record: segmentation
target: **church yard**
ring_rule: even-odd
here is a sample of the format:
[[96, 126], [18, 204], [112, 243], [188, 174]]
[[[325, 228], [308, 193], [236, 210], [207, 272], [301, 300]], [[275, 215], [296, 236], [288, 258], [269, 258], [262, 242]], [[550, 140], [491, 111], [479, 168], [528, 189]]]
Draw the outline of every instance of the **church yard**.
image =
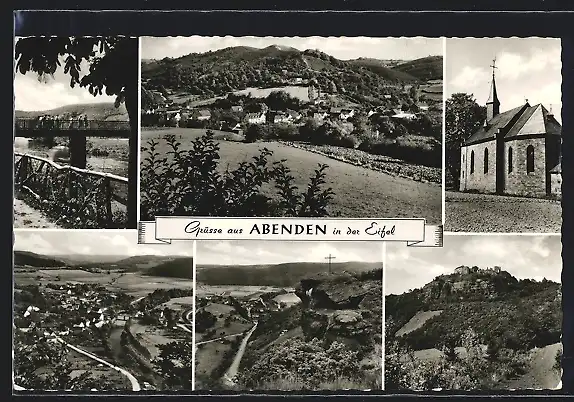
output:
[[446, 191], [445, 196], [445, 230], [459, 232], [492, 232], [515, 233], [527, 232], [538, 233], [559, 233], [561, 229], [561, 222], [562, 210], [559, 202], [555, 200], [486, 194], [465, 193]]

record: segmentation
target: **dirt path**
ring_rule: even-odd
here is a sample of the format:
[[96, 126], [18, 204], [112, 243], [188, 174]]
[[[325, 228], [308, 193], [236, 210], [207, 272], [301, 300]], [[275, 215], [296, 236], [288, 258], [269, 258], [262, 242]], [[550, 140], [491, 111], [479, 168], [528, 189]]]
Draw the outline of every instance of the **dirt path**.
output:
[[561, 346], [560, 342], [541, 348], [537, 348], [532, 351], [531, 363], [527, 373], [517, 379], [510, 382], [507, 388], [512, 389], [555, 389], [560, 382], [560, 372], [554, 369], [555, 360], [557, 353]]
[[59, 227], [52, 222], [41, 212], [31, 207], [21, 200], [15, 198], [13, 203], [14, 207], [14, 228], [57, 228]]
[[236, 377], [239, 371], [239, 367], [250, 337], [257, 327], [258, 323], [257, 321], [252, 328], [246, 335], [242, 341], [238, 350], [235, 356], [231, 365], [226, 372], [223, 377], [224, 384], [229, 387], [235, 386], [236, 382]]

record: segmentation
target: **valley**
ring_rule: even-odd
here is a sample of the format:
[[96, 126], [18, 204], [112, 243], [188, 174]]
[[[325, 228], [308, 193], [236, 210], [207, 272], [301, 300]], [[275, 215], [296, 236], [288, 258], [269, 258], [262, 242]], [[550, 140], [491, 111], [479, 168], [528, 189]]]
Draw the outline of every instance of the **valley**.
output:
[[[97, 390], [174, 390], [191, 389], [191, 361], [193, 288], [191, 280], [146, 275], [145, 269], [137, 269], [132, 265], [132, 272], [118, 268], [119, 256], [112, 262], [78, 262], [73, 259], [82, 257], [50, 257], [27, 252], [16, 252], [14, 273], [15, 279], [15, 383], [27, 389], [51, 389], [56, 386], [82, 391]], [[146, 258], [138, 257], [138, 262], [146, 264]], [[42, 358], [45, 348], [52, 351]], [[153, 266], [153, 258], [149, 258], [147, 264]]]
[[[344, 263], [333, 269], [333, 274], [324, 274], [324, 264], [315, 264], [323, 267], [323, 272], [312, 273], [313, 263], [291, 263], [281, 265], [221, 267], [214, 266], [204, 267], [220, 274], [217, 278], [198, 270], [196, 325], [196, 389], [259, 390], [376, 389], [381, 389], [382, 270], [369, 263]], [[226, 282], [235, 275], [234, 269], [243, 272], [243, 285], [212, 285], [205, 282]], [[264, 272], [276, 270], [291, 273], [288, 280]], [[334, 367], [332, 359], [338, 359], [341, 370]], [[288, 281], [294, 286], [284, 286]]]

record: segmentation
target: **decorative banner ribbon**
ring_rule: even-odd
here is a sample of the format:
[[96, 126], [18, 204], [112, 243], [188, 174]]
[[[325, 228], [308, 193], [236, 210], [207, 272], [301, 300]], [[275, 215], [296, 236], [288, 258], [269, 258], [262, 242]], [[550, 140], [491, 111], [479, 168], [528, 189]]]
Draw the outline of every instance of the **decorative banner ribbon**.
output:
[[287, 241], [383, 241], [404, 242], [413, 247], [443, 247], [443, 225], [426, 225], [425, 219], [357, 219], [287, 218], [283, 219], [271, 218], [229, 218], [199, 217], [156, 217], [156, 221], [144, 221], [138, 223], [138, 244], [170, 244], [172, 240], [264, 240]]

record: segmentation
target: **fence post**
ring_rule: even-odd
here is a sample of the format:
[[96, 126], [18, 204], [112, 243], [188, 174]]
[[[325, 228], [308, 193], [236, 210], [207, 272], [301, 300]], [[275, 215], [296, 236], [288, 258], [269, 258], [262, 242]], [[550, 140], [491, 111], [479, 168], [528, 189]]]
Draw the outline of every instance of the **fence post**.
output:
[[19, 178], [18, 182], [20, 183], [27, 177], [28, 165], [29, 158], [27, 156], [23, 155], [21, 158], [20, 167], [20, 171]]

